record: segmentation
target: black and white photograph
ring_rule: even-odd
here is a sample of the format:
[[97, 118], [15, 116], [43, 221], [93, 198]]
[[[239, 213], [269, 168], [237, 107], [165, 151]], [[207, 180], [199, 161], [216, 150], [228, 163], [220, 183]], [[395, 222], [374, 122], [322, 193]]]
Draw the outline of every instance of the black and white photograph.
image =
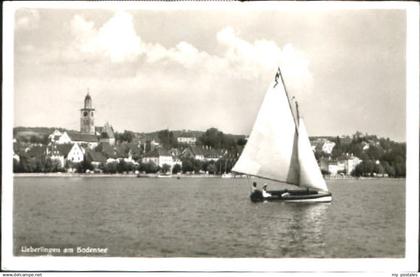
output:
[[393, 273], [418, 272], [419, 124], [418, 3], [319, 2], [315, 3], [264, 2], [39, 2], [6, 3], [4, 7], [3, 36], [5, 43], [3, 51], [2, 200], [2, 270], [186, 271], [287, 272], [369, 271]]

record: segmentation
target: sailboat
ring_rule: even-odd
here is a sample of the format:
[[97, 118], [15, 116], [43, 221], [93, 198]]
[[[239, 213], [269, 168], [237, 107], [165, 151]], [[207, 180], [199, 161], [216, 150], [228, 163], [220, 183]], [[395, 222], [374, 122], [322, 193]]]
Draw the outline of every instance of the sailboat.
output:
[[291, 100], [288, 95], [284, 81], [279, 67], [274, 80], [267, 91], [246, 145], [238, 160], [232, 169], [234, 173], [243, 174], [297, 186], [297, 190], [277, 190], [267, 191], [269, 196], [264, 197], [259, 189], [251, 193], [250, 197], [252, 202], [266, 201], [309, 202], [332, 202], [332, 196], [322, 175], [312, 150], [307, 132], [296, 101], [296, 108], [293, 112]]

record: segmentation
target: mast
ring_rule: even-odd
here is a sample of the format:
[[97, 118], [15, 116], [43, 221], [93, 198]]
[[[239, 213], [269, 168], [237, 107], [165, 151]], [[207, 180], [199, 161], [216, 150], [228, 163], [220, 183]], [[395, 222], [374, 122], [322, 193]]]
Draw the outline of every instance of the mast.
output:
[[[296, 114], [296, 121], [298, 125], [297, 126], [299, 125], [299, 108], [298, 103], [295, 98]], [[298, 139], [298, 140], [302, 138], [300, 137], [299, 136], [299, 127], [297, 127], [296, 132]], [[298, 183], [298, 185], [301, 181], [301, 177], [300, 174], [297, 175]], [[299, 147], [296, 148], [296, 149], [298, 153], [298, 158], [299, 156]], [[299, 168], [301, 168], [301, 165], [299, 161], [298, 165], [299, 163]], [[293, 116], [293, 111], [292, 114]], [[299, 146], [299, 141], [298, 144]]]
[[[278, 68], [278, 72], [282, 82], [287, 99], [289, 106], [291, 114], [295, 124], [296, 134], [296, 135], [299, 140], [299, 114], [298, 103], [295, 99], [296, 111], [296, 118], [295, 118], [290, 100], [287, 90], [281, 71], [280, 66]], [[301, 178], [300, 174], [297, 174], [297, 184], [294, 185], [296, 185], [300, 183]], [[296, 150], [299, 154], [299, 147], [297, 147]], [[298, 161], [298, 165], [300, 168], [300, 164]]]
[[[292, 115], [295, 125], [297, 132], [297, 136], [298, 134], [298, 118], [295, 118], [293, 111], [292, 106], [290, 102], [289, 94], [288, 94], [286, 86], [281, 72], [280, 65], [278, 68], [278, 76], [276, 73], [276, 77], [280, 76], [284, 89], [288, 102], [290, 110], [292, 114]], [[276, 83], [275, 87], [277, 84], [277, 77], [276, 79]], [[296, 106], [297, 108], [297, 105]]]

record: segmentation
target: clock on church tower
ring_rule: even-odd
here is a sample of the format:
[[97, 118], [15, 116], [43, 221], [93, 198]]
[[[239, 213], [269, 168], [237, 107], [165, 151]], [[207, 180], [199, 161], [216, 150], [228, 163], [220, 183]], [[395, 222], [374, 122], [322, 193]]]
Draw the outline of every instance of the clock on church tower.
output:
[[94, 118], [94, 114], [95, 110], [93, 107], [92, 103], [92, 99], [88, 92], [84, 100], [84, 108], [81, 109], [81, 117], [80, 132], [82, 133], [91, 134], [95, 134]]

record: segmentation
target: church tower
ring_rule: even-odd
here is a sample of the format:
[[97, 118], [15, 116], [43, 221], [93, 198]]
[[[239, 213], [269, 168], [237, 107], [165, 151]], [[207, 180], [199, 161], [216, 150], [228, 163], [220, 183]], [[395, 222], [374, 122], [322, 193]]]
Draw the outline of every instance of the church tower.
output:
[[93, 108], [91, 96], [89, 94], [89, 90], [84, 100], [84, 108], [81, 109], [80, 133], [91, 134], [95, 134], [94, 117], [94, 113], [95, 109]]

